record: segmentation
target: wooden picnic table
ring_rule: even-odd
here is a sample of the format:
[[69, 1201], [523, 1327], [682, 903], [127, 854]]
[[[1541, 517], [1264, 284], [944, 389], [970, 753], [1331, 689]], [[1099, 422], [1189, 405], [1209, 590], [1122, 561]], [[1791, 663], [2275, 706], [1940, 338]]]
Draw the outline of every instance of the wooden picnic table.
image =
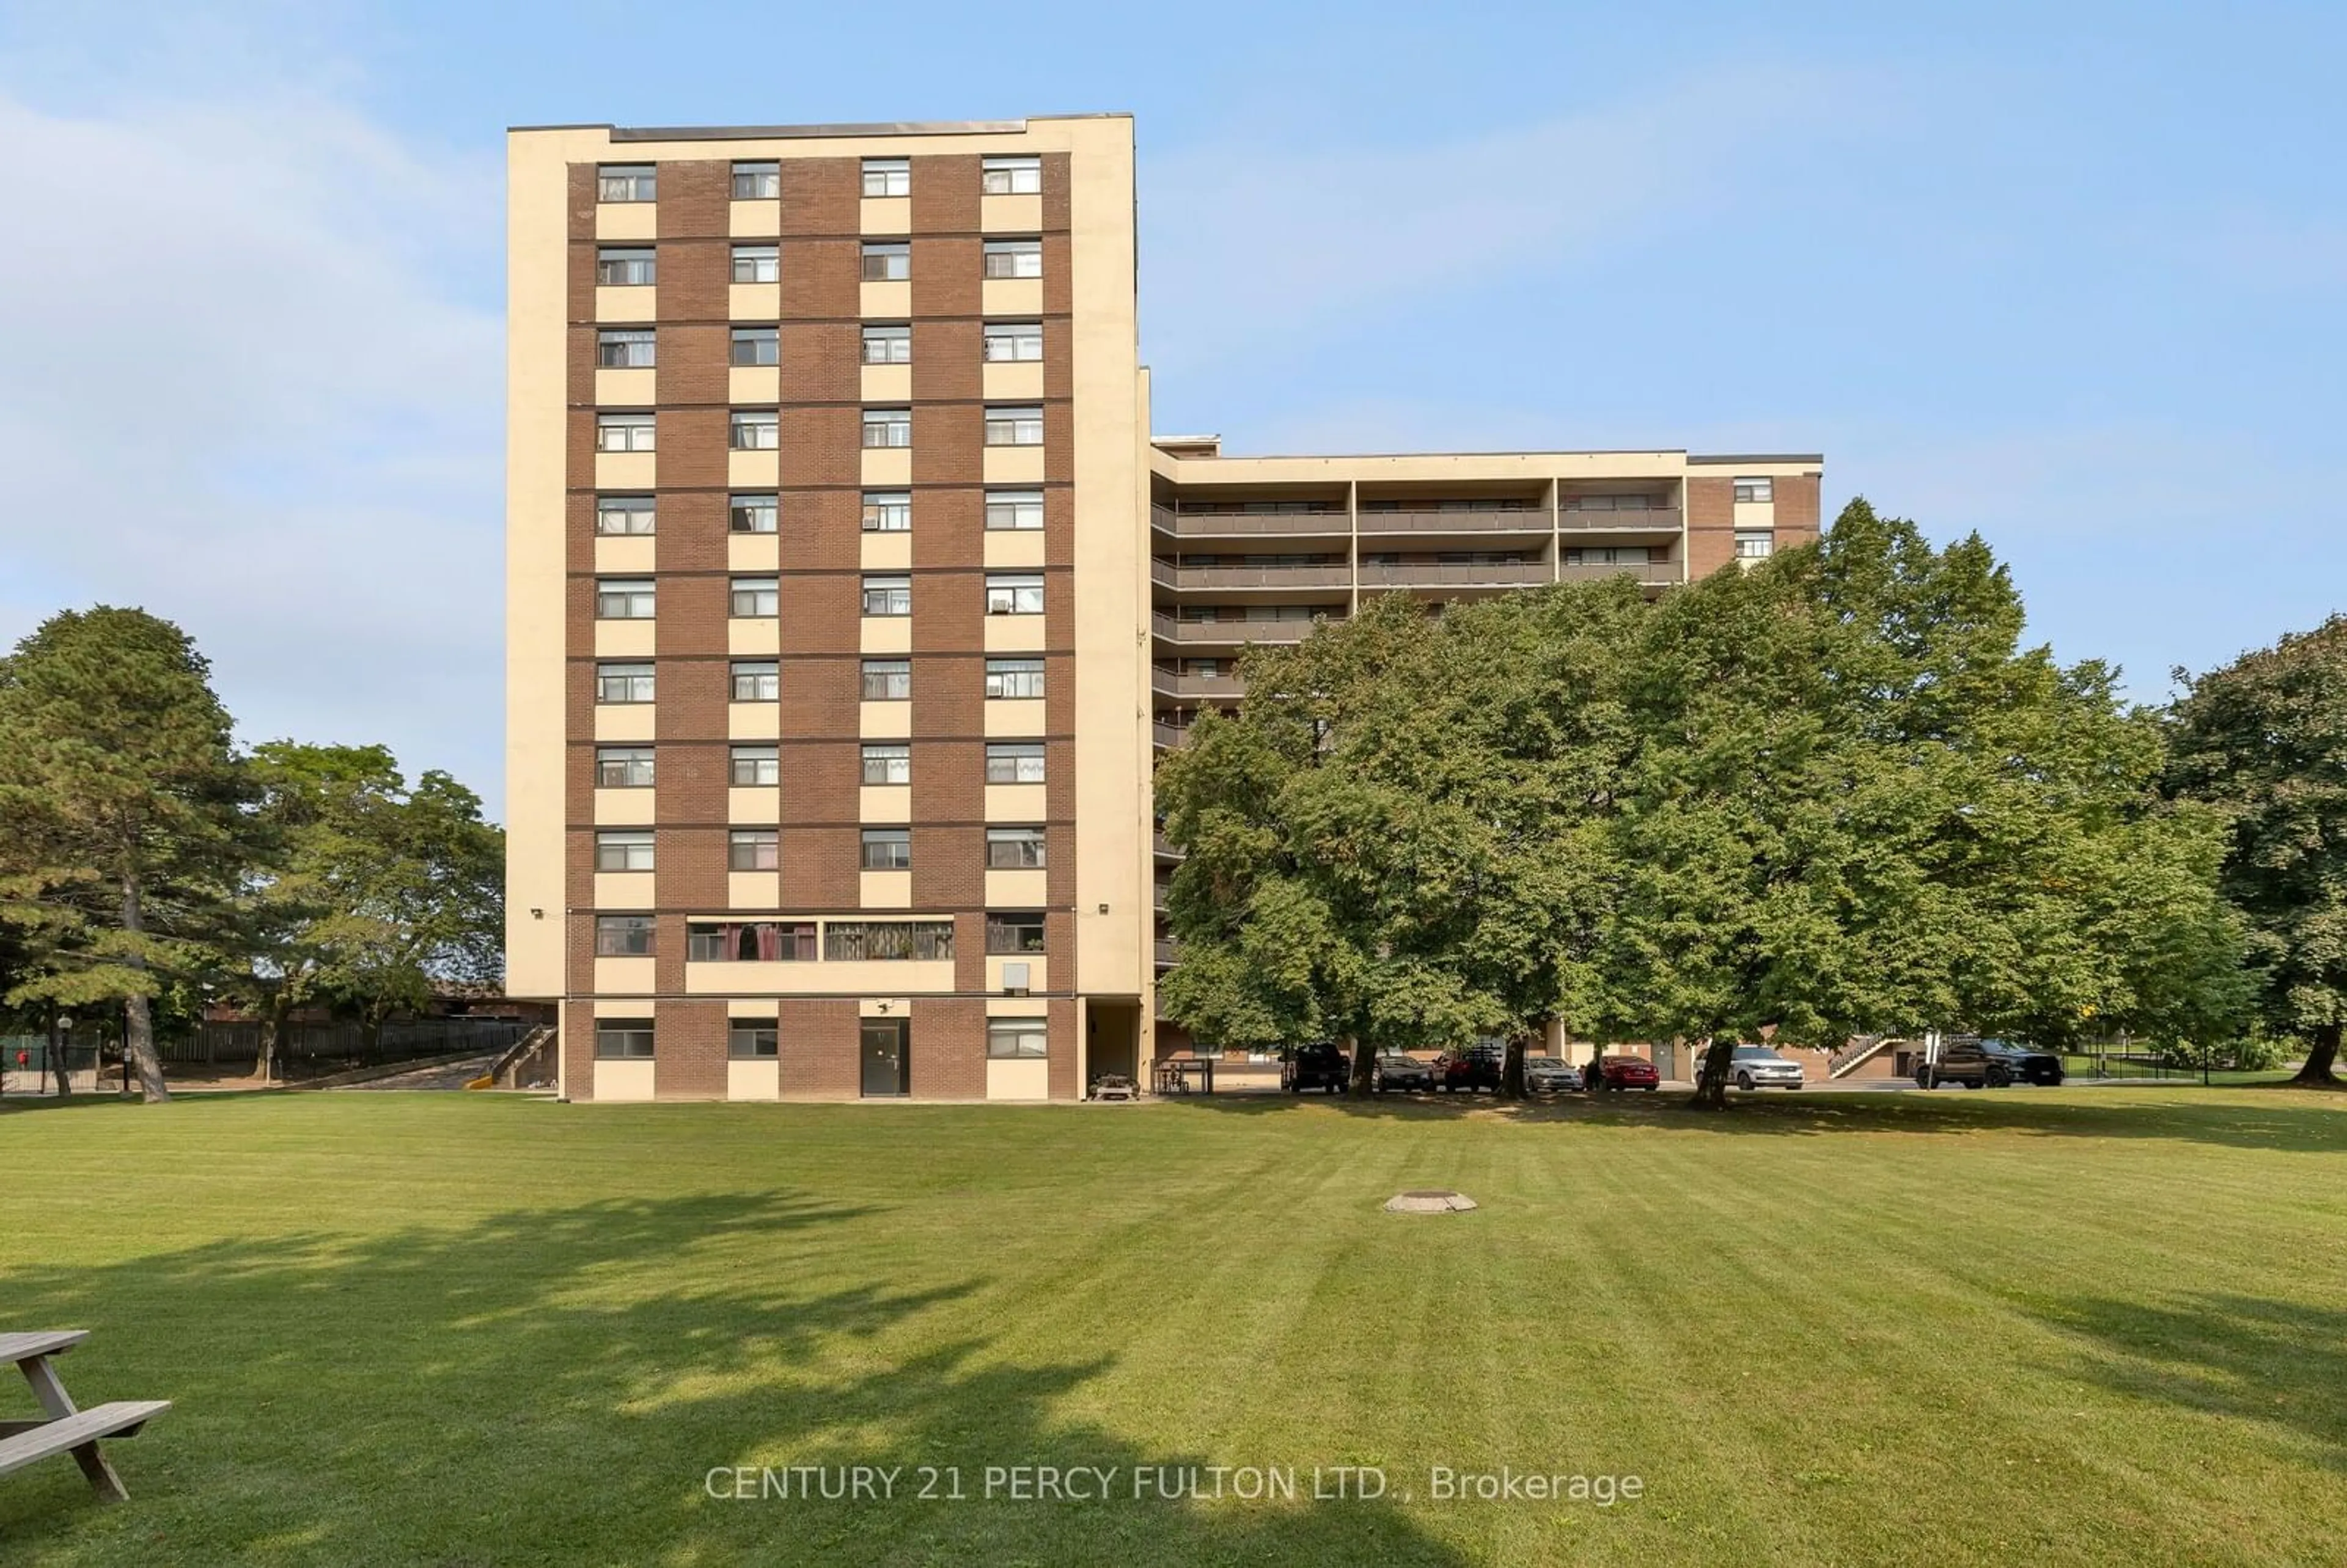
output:
[[45, 1414], [40, 1419], [0, 1419], [0, 1475], [58, 1453], [71, 1453], [101, 1501], [127, 1501], [128, 1492], [98, 1448], [101, 1438], [135, 1436], [150, 1418], [169, 1408], [169, 1401], [115, 1401], [84, 1410], [77, 1408], [51, 1363], [52, 1358], [67, 1352], [87, 1337], [87, 1329], [0, 1333], [0, 1360], [14, 1361], [26, 1378]]

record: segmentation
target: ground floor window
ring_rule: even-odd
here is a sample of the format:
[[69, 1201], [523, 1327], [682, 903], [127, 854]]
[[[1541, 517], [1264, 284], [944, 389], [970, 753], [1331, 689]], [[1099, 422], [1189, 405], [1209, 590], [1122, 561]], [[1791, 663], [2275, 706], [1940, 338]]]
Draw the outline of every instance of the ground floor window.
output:
[[653, 1025], [651, 1020], [597, 1019], [595, 1029], [595, 1054], [598, 1060], [649, 1060], [654, 1055]]
[[987, 1029], [988, 1055], [991, 1059], [1040, 1059], [1047, 1056], [1047, 1023], [1043, 1018], [989, 1018]]
[[728, 1035], [728, 1054], [730, 1059], [742, 1060], [773, 1059], [778, 1057], [778, 1025], [775, 1020], [734, 1019], [730, 1021]]

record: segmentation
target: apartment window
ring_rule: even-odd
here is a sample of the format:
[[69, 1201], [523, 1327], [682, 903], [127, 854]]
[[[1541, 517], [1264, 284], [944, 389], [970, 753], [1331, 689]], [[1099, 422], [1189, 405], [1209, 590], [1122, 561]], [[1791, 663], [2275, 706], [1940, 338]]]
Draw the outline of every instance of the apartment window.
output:
[[989, 1018], [987, 1021], [987, 1053], [989, 1059], [1044, 1059], [1047, 1055], [1047, 1024], [1043, 1018]]
[[862, 329], [862, 363], [866, 364], [906, 364], [911, 362], [911, 336], [909, 324], [866, 324]]
[[1040, 530], [1043, 527], [1043, 496], [1040, 490], [994, 490], [987, 492], [984, 508], [984, 527], [989, 530]]
[[1023, 956], [1042, 954], [1045, 947], [1044, 916], [1039, 912], [989, 913], [986, 918], [985, 936], [987, 954], [999, 956]]
[[595, 954], [599, 957], [653, 957], [654, 919], [650, 915], [598, 915], [595, 926]]
[[620, 620], [652, 619], [655, 612], [655, 587], [652, 579], [602, 579], [597, 580], [595, 593], [595, 614], [597, 619]]
[[982, 329], [982, 360], [990, 363], [1017, 362], [1040, 362], [1042, 358], [1042, 328], [1040, 323], [987, 323]]
[[657, 200], [656, 172], [653, 165], [602, 165], [598, 170], [598, 198], [600, 202], [650, 202]]
[[1040, 784], [1045, 781], [1045, 748], [1039, 741], [987, 743], [985, 757], [985, 782], [989, 784]]
[[1653, 497], [1642, 493], [1622, 493], [1618, 494], [1593, 494], [1567, 497], [1563, 502], [1564, 509], [1570, 511], [1613, 511], [1654, 509], [1661, 504]]
[[655, 525], [654, 497], [649, 496], [600, 496], [596, 500], [596, 533], [600, 536], [630, 536], [653, 534]]
[[1044, 694], [1044, 662], [1040, 658], [1020, 659], [987, 659], [984, 674], [984, 695], [989, 699], [1040, 699]]
[[997, 156], [983, 159], [981, 166], [981, 192], [987, 195], [1039, 194], [1041, 187], [1041, 163], [1039, 156]]
[[770, 1060], [778, 1058], [778, 1025], [775, 1020], [731, 1019], [728, 1030], [728, 1057], [736, 1060]]
[[1773, 480], [1767, 477], [1739, 477], [1734, 480], [1733, 499], [1738, 503], [1766, 503], [1773, 500]]
[[731, 579], [729, 593], [729, 614], [734, 618], [772, 618], [778, 615], [778, 579], [771, 577], [737, 577]]
[[598, 415], [596, 432], [596, 451], [608, 453], [649, 452], [655, 450], [654, 416], [649, 412], [636, 413], [604, 413]]
[[1564, 559], [1566, 565], [1643, 565], [1648, 563], [1652, 556], [1651, 548], [1645, 546], [1612, 547], [1570, 547], [1565, 549]]
[[757, 534], [772, 534], [776, 532], [778, 524], [778, 499], [774, 494], [741, 494], [729, 497], [728, 514], [731, 532]]
[[735, 200], [774, 200], [780, 197], [779, 163], [771, 161], [735, 161], [732, 167], [732, 199]]
[[867, 786], [886, 786], [909, 784], [909, 746], [900, 743], [863, 744], [861, 751], [861, 783]]
[[908, 492], [866, 492], [863, 497], [862, 530], [867, 532], [901, 532], [909, 530], [911, 497]]
[[654, 668], [648, 662], [603, 662], [597, 666], [597, 702], [605, 704], [646, 703], [654, 701]]
[[953, 926], [951, 921], [887, 922], [834, 920], [825, 922], [823, 932], [825, 958], [832, 961], [947, 959], [953, 958]]
[[909, 869], [911, 857], [909, 830], [901, 828], [866, 828], [861, 833], [861, 869], [867, 871], [898, 871]]
[[778, 329], [771, 326], [736, 327], [731, 331], [729, 364], [738, 367], [773, 366], [779, 364]]
[[1040, 615], [1044, 612], [1043, 577], [1039, 573], [991, 573], [985, 579], [985, 609], [988, 615]]
[[654, 1035], [652, 1020], [646, 1019], [620, 1019], [600, 1018], [595, 1020], [594, 1050], [598, 1060], [649, 1060], [654, 1056]]
[[881, 660], [868, 659], [862, 661], [861, 675], [861, 697], [864, 702], [910, 700], [910, 664], [908, 660]]
[[990, 446], [1040, 446], [1043, 442], [1043, 415], [1040, 406], [997, 406], [986, 408], [984, 423], [984, 445]]
[[982, 278], [992, 280], [1039, 278], [1042, 275], [1041, 242], [1036, 239], [986, 241], [982, 250]]
[[1773, 532], [1768, 530], [1738, 530], [1734, 535], [1735, 555], [1740, 559], [1758, 559], [1768, 558], [1773, 553]]
[[862, 195], [866, 198], [890, 198], [909, 196], [909, 159], [904, 159], [868, 158], [862, 160]]
[[865, 242], [861, 251], [861, 277], [863, 282], [882, 282], [903, 281], [909, 279], [909, 244], [903, 242]]
[[778, 448], [778, 413], [773, 410], [733, 410], [731, 417], [729, 441], [733, 450], [755, 451], [771, 451]]
[[1040, 826], [989, 827], [986, 837], [987, 852], [986, 865], [989, 868], [1010, 869], [1039, 868], [1045, 866], [1045, 830]]
[[654, 786], [655, 779], [655, 753], [651, 747], [601, 746], [597, 748], [595, 782], [598, 788], [642, 788]]
[[740, 829], [730, 830], [728, 841], [728, 866], [730, 871], [749, 872], [776, 871], [779, 867], [778, 831], [771, 828]]
[[729, 749], [729, 785], [734, 787], [772, 787], [779, 784], [779, 754], [777, 746], [735, 744]]
[[862, 613], [868, 617], [884, 617], [910, 616], [911, 585], [909, 576], [867, 576], [862, 579]]
[[903, 448], [911, 446], [911, 416], [909, 409], [867, 409], [864, 410], [862, 423], [862, 446], [866, 448]]
[[654, 835], [650, 829], [598, 831], [595, 843], [595, 869], [599, 872], [647, 872], [654, 869]]
[[688, 962], [811, 962], [816, 960], [816, 927], [814, 921], [752, 921], [695, 922], [687, 925]]
[[647, 248], [607, 248], [599, 249], [596, 266], [596, 282], [604, 286], [648, 286], [656, 282], [656, 260], [654, 249]]
[[778, 662], [774, 661], [732, 661], [730, 669], [730, 700], [734, 702], [772, 702], [779, 699]]
[[655, 364], [655, 335], [652, 329], [601, 329], [597, 333], [597, 368], [650, 368]]
[[734, 283], [774, 283], [779, 281], [778, 247], [772, 245], [735, 245], [732, 247], [730, 281]]

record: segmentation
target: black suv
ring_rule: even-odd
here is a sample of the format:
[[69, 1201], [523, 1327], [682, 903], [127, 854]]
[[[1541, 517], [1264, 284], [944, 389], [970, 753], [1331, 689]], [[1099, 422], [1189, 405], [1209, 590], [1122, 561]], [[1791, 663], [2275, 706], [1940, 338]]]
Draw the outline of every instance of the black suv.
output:
[[1980, 1042], [1982, 1049], [2003, 1058], [2012, 1081], [2045, 1086], [2059, 1086], [2065, 1080], [2065, 1069], [2061, 1058], [2055, 1053], [1999, 1040], [1984, 1039]]
[[1283, 1056], [1282, 1086], [1286, 1092], [1298, 1093], [1309, 1088], [1334, 1093], [1344, 1092], [1349, 1084], [1350, 1062], [1345, 1052], [1336, 1043], [1322, 1041], [1293, 1047]]
[[1919, 1088], [1929, 1089], [1955, 1082], [1968, 1088], [2007, 1087], [2015, 1080], [2013, 1065], [2001, 1050], [1985, 1048], [1981, 1041], [1944, 1041], [1935, 1062], [1919, 1063], [1914, 1077]]

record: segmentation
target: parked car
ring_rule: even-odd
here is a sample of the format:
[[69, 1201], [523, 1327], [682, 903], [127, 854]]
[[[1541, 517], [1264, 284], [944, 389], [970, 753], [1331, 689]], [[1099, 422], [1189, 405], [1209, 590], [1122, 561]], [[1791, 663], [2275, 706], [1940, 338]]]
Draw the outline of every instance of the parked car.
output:
[[1427, 1061], [1402, 1052], [1388, 1052], [1378, 1055], [1373, 1067], [1372, 1090], [1380, 1092], [1389, 1090], [1403, 1091], [1433, 1091], [1438, 1080], [1433, 1066]]
[[2045, 1086], [2058, 1086], [2064, 1081], [2065, 1071], [2060, 1055], [2007, 1040], [1983, 1039], [1980, 1043], [1983, 1050], [2002, 1056], [2012, 1080]]
[[1282, 1086], [1286, 1092], [1297, 1093], [1312, 1088], [1333, 1093], [1344, 1092], [1349, 1083], [1350, 1062], [1347, 1054], [1335, 1042], [1318, 1041], [1290, 1048], [1283, 1056]]
[[1730, 1081], [1739, 1090], [1749, 1091], [1769, 1087], [1778, 1087], [1798, 1091], [1804, 1086], [1805, 1073], [1799, 1064], [1780, 1056], [1768, 1047], [1756, 1045], [1741, 1045], [1735, 1048], [1729, 1066]]
[[1561, 1058], [1545, 1055], [1528, 1056], [1524, 1061], [1525, 1086], [1528, 1091], [1541, 1093], [1578, 1091], [1582, 1086], [1582, 1074], [1577, 1067]]
[[1598, 1060], [1598, 1079], [1589, 1086], [1594, 1088], [1599, 1081], [1606, 1088], [1616, 1090], [1641, 1089], [1649, 1091], [1657, 1091], [1660, 1081], [1659, 1073], [1652, 1062], [1643, 1058], [1630, 1055], [1604, 1055]]
[[1919, 1088], [1930, 1089], [1949, 1083], [1957, 1083], [1968, 1088], [2007, 1087], [2015, 1080], [2013, 1067], [2001, 1051], [1985, 1049], [1979, 1040], [1948, 1040], [1942, 1044], [1936, 1062], [1919, 1062], [1914, 1077]]
[[1503, 1044], [1480, 1040], [1471, 1046], [1447, 1051], [1438, 1058], [1436, 1065], [1440, 1089], [1451, 1092], [1486, 1090], [1495, 1092], [1501, 1087], [1505, 1052]]

